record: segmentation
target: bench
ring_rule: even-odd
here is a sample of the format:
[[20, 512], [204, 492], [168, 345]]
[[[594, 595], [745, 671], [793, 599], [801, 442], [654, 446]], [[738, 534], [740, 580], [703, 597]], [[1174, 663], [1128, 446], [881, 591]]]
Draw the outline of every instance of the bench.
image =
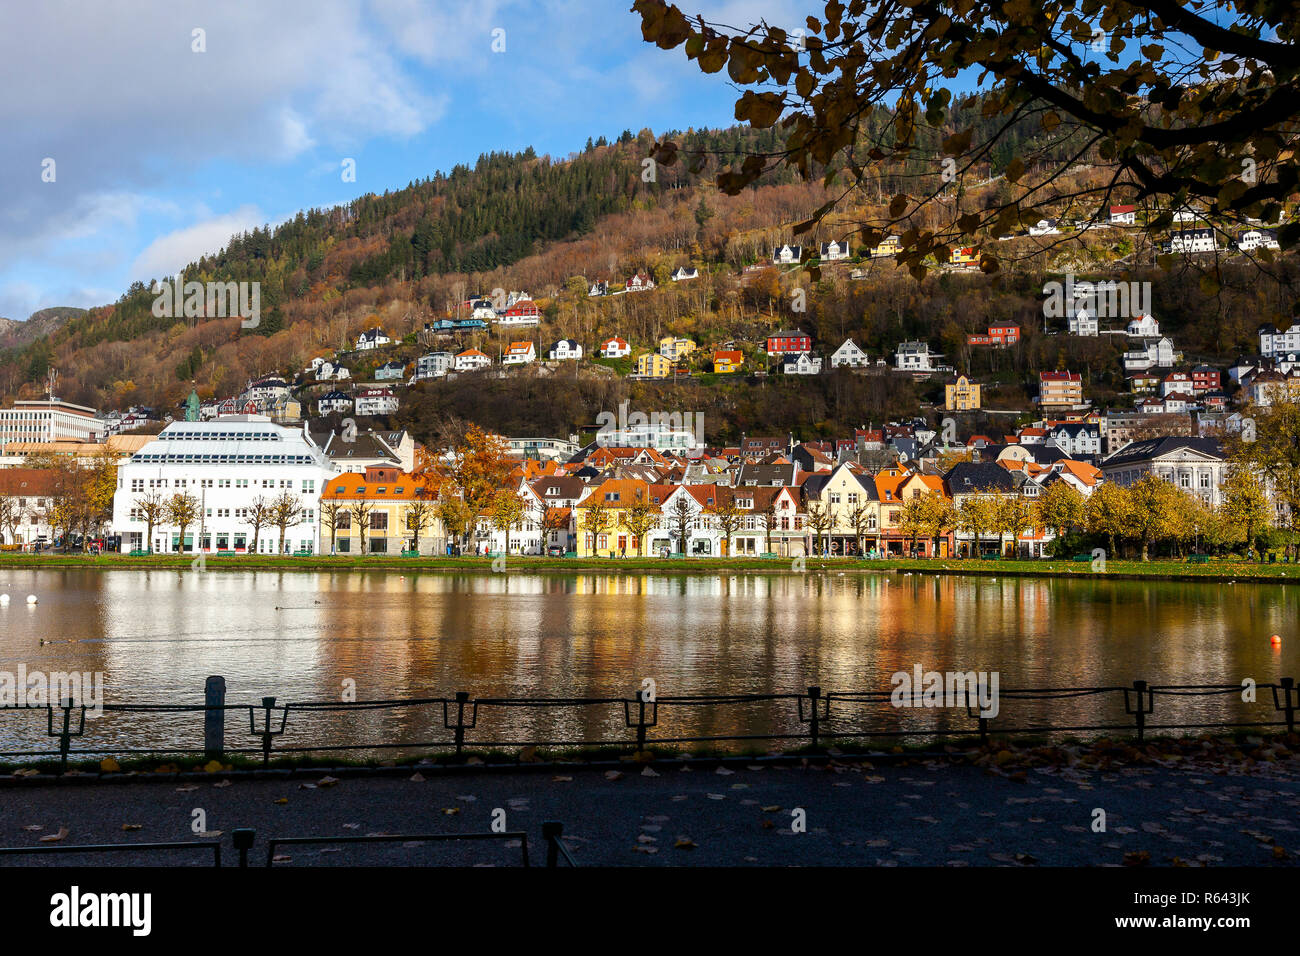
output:
[[779, 555], [776, 553], [767, 552], [759, 554], [760, 559], [778, 559]]
[[304, 549], [293, 552], [293, 557], [299, 557], [312, 556], [313, 552], [308, 549]]
[[217, 556], [226, 557], [231, 557], [236, 556], [237, 552], [233, 550], [218, 550], [216, 553]]
[[1091, 554], [1076, 554], [1070, 559], [1074, 562], [1091, 562], [1093, 559]]
[[401, 552], [401, 557], [405, 558], [410, 557], [418, 557], [421, 553], [417, 550], [405, 550]]
[[152, 551], [139, 549], [129, 551], [128, 556], [133, 557], [149, 556]]
[[1190, 555], [1187, 559], [1187, 563], [1202, 564], [1209, 563], [1210, 555]]

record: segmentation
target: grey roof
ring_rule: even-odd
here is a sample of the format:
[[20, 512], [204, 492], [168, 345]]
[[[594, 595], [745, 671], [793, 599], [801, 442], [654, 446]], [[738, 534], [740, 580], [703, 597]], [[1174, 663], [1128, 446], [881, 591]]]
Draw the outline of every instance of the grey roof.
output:
[[956, 465], [943, 477], [952, 495], [989, 490], [1007, 492], [1014, 491], [1016, 486], [1010, 471], [1000, 465], [991, 462], [963, 462]]
[[1207, 437], [1201, 438], [1191, 437], [1165, 436], [1131, 442], [1103, 460], [1102, 467], [1113, 467], [1143, 462], [1171, 454], [1183, 447], [1220, 460], [1224, 459], [1223, 447], [1218, 439]]

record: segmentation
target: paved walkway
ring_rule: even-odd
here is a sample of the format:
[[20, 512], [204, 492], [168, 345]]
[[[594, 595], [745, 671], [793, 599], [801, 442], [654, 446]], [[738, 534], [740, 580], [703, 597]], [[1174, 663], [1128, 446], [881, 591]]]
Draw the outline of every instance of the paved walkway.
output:
[[[544, 861], [541, 821], [560, 820], [573, 855], [582, 865], [871, 866], [1249, 865], [1288, 866], [1300, 856], [1300, 761], [1159, 760], [1145, 765], [1082, 767], [987, 759], [985, 767], [933, 759], [874, 765], [850, 762], [821, 766], [683, 764], [669, 761], [611, 771], [584, 768], [450, 774], [427, 768], [415, 775], [326, 778], [320, 773], [268, 780], [217, 775], [197, 782], [127, 780], [80, 785], [46, 784], [0, 788], [0, 846], [26, 846], [66, 829], [61, 845], [189, 840], [196, 809], [208, 831], [220, 831], [227, 866], [234, 861], [229, 831], [246, 826], [258, 831], [254, 860], [264, 864], [267, 836], [357, 836], [377, 833], [482, 832], [503, 816], [506, 829], [526, 831], [533, 864]], [[284, 848], [276, 865], [518, 865], [518, 843], [502, 842]], [[85, 856], [0, 857], [0, 864], [156, 863], [143, 853], [89, 859]]]

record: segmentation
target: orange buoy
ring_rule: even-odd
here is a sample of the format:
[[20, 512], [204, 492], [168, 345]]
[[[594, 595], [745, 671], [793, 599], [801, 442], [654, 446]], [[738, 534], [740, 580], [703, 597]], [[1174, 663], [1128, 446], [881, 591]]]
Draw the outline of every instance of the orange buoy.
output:
[[1271, 643], [1274, 645], [1280, 645], [1281, 639], [1279, 635], [1275, 634], [1271, 636]]

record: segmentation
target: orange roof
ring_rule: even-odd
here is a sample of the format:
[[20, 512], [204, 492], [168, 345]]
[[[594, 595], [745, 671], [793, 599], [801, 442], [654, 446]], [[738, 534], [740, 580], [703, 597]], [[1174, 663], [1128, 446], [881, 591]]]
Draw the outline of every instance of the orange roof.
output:
[[358, 473], [346, 473], [335, 476], [327, 480], [321, 494], [321, 499], [348, 500], [371, 500], [410, 501], [420, 497], [423, 486], [420, 480], [410, 473], [401, 472], [395, 482], [383, 482], [367, 481], [366, 475]]

